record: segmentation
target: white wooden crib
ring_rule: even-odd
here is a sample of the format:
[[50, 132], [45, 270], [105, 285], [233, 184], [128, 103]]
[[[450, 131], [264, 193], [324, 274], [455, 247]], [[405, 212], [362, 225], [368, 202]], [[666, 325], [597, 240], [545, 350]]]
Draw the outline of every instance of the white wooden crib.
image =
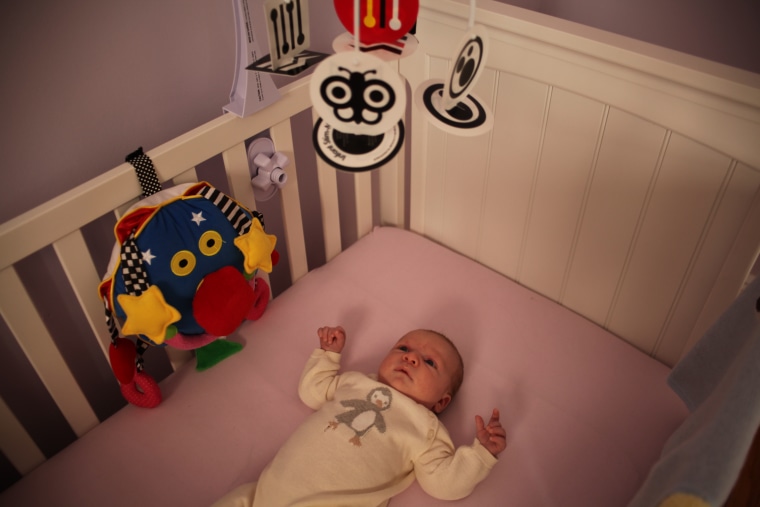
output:
[[[373, 173], [340, 174], [316, 156], [298, 124], [311, 120], [308, 76], [279, 89], [282, 99], [246, 119], [226, 114], [147, 152], [163, 182], [196, 181], [196, 168], [221, 154], [225, 176], [217, 182], [250, 209], [257, 209], [251, 185], [245, 142], [268, 129], [277, 150], [290, 156], [287, 185], [281, 190], [281, 209], [267, 210], [285, 262], [274, 269], [287, 273], [294, 288], [316, 267], [308, 255], [313, 218], [302, 204], [318, 193], [326, 267], [352, 242], [360, 241], [379, 225], [412, 231], [534, 291], [542, 301], [554, 302], [653, 359], [666, 371], [688, 352], [746, 284], [760, 249], [760, 76], [492, 1], [480, 0], [475, 21], [487, 27], [491, 43], [486, 69], [474, 91], [494, 111], [494, 125], [487, 134], [463, 138], [438, 130], [412, 105], [407, 118], [407, 137], [403, 154]], [[94, 257], [82, 230], [105, 215], [120, 216], [142, 193], [131, 164], [125, 163], [0, 226], [0, 310], [4, 323], [2, 339], [32, 367], [81, 447], [103, 423], [55, 342], [62, 330], [50, 325], [16, 266], [37, 251], [47, 252], [44, 271], [68, 283], [66, 310], [76, 312], [89, 330], [64, 339], [96, 340], [102, 353], [82, 360], [107, 373], [109, 335], [96, 291], [105, 259]], [[412, 94], [425, 80], [444, 77], [456, 44], [467, 28], [468, 6], [463, 0], [422, 0], [417, 27], [419, 50], [397, 64]], [[36, 441], [42, 428], [32, 429], [22, 396], [4, 397], [0, 407], [0, 447], [7, 462], [24, 478], [0, 496], [0, 505], [34, 505], [58, 457], [46, 456]], [[153, 412], [169, 412], [174, 399], [205, 382], [190, 366], [190, 354], [168, 351], [174, 373], [166, 379], [166, 401]], [[242, 475], [205, 487], [205, 497], [185, 483], [162, 482], [167, 488], [188, 488], [200, 506], [243, 479]], [[145, 410], [128, 406], [115, 415], [139, 433]], [[93, 506], [109, 495], [109, 478], [94, 478]], [[137, 490], [118, 497], [124, 505], [151, 505]], [[231, 358], [202, 375], [222, 376]], [[254, 347], [259, 323], [252, 323], [246, 348]], [[59, 494], [52, 490], [60, 505], [84, 505]], [[557, 497], [538, 498], [530, 505], [556, 505]], [[675, 412], [664, 426], [669, 432], [684, 414]], [[289, 289], [271, 303], [275, 315], [279, 298], [288, 299]], [[127, 468], [119, 472], [128, 479], [139, 471]], [[307, 329], [331, 322], [304, 322]], [[469, 288], [477, 302], [478, 284]], [[661, 444], [668, 432], [652, 437]], [[630, 483], [622, 495], [631, 498]], [[293, 409], [293, 422], [303, 413]], [[469, 290], [465, 279], [458, 290]]]

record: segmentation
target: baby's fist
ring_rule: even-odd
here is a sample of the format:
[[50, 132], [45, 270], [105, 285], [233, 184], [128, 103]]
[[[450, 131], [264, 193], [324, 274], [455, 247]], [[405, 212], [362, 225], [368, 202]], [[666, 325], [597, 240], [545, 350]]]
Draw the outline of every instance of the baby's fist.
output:
[[346, 337], [344, 329], [340, 326], [332, 327], [325, 326], [318, 329], [318, 334], [320, 342], [320, 347], [324, 350], [339, 353], [341, 352], [345, 344]]
[[484, 422], [483, 418], [478, 415], [475, 416], [476, 422], [476, 434], [479, 441], [492, 455], [497, 456], [506, 448], [506, 432], [499, 420], [500, 415], [498, 409], [494, 408], [492, 415], [487, 425]]

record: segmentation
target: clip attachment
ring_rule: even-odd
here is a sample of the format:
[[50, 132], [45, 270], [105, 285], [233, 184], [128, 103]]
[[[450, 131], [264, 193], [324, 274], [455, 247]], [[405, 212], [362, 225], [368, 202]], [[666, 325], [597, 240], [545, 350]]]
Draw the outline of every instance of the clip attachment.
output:
[[264, 202], [272, 198], [276, 192], [286, 184], [288, 178], [286, 173], [283, 169], [288, 165], [289, 159], [282, 153], [276, 152], [272, 141], [267, 138], [260, 138], [254, 140], [248, 147], [248, 158], [250, 175], [256, 201]]

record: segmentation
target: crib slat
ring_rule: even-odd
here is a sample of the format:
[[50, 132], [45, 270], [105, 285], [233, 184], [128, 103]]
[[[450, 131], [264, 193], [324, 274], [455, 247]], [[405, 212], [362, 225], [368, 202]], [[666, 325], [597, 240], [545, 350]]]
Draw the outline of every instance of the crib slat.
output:
[[14, 268], [8, 267], [0, 272], [0, 311], [8, 326], [19, 341], [20, 346], [75, 433], [80, 436], [98, 424], [98, 419], [82, 392], [49, 333], [43, 323]]
[[[0, 267], [8, 266], [69, 233], [102, 216], [141, 194], [139, 183], [130, 164], [123, 163], [107, 172], [49, 201], [43, 205], [0, 225], [0, 236], [3, 247], [0, 251]], [[280, 88], [281, 99], [254, 115], [244, 118], [229, 114], [223, 115], [164, 144], [151, 150], [147, 153], [153, 161], [160, 179], [165, 181], [245, 140], [254, 134], [265, 130], [284, 117], [288, 118], [310, 107], [309, 79], [306, 77]]]
[[385, 225], [390, 225], [398, 227], [404, 227], [405, 211], [405, 180], [405, 163], [402, 150], [401, 154], [382, 168], [379, 173], [380, 185], [380, 222]]
[[[423, 233], [425, 221], [424, 207], [416, 203], [424, 203], [425, 196], [424, 189], [427, 148], [427, 141], [428, 121], [416, 121], [417, 115], [422, 114], [414, 105], [411, 109], [411, 116], [412, 120], [407, 127], [410, 139], [410, 150], [409, 185], [408, 189], [410, 206], [409, 211], [409, 229], [418, 233]], [[428, 76], [428, 59], [420, 50], [399, 61], [399, 67], [402, 74], [408, 81], [412, 94]], [[415, 100], [413, 94], [409, 100]]]
[[172, 184], [177, 185], [185, 183], [193, 183], [198, 182], [198, 177], [196, 169], [193, 167], [182, 173], [172, 178]]
[[45, 456], [40, 450], [7, 405], [4, 400], [0, 399], [0, 426], [3, 430], [0, 433], [0, 449], [20, 474], [25, 475], [37, 466], [45, 461]]
[[358, 239], [371, 232], [373, 224], [372, 201], [372, 173], [368, 171], [354, 174], [354, 188], [356, 203], [356, 215], [357, 237]]
[[100, 279], [81, 232], [76, 230], [53, 244], [56, 253], [69, 282], [93, 332], [98, 339], [101, 349], [107, 359], [109, 354], [110, 337], [104, 321], [104, 306], [97, 296], [97, 289]]
[[[404, 227], [405, 206], [404, 195], [405, 158], [404, 154], [407, 150], [407, 143], [405, 139], [403, 148], [396, 157], [379, 169], [380, 201], [380, 224]], [[400, 60], [396, 60], [388, 64], [398, 72], [402, 71]], [[409, 122], [405, 122], [405, 129], [409, 130]], [[411, 94], [407, 101], [413, 100]]]
[[129, 209], [134, 205], [141, 200], [141, 197], [136, 197], [138, 198], [131, 199], [125, 203], [118, 207], [113, 210], [113, 213], [117, 221], [126, 214]]
[[250, 209], [256, 209], [256, 203], [250, 176], [247, 154], [245, 143], [239, 143], [228, 149], [223, 152], [223, 161], [225, 166], [227, 179], [232, 195], [236, 200], [245, 206]]
[[166, 347], [166, 353], [170, 362], [173, 371], [177, 371], [181, 366], [188, 362], [192, 360], [194, 356], [194, 352], [187, 350], [182, 350], [172, 347]]
[[[326, 262], [330, 260], [342, 251], [342, 237], [341, 233], [337, 175], [336, 169], [327, 163], [320, 157], [315, 155], [316, 163], [320, 202], [322, 217], [322, 226], [325, 249]], [[312, 111], [312, 121], [315, 123], [319, 116], [316, 111]]]
[[271, 127], [270, 134], [275, 145], [277, 151], [285, 153], [291, 161], [284, 169], [288, 179], [287, 184], [281, 189], [282, 199], [282, 206], [285, 228], [286, 242], [290, 259], [291, 278], [293, 283], [308, 272], [308, 266], [300, 201], [300, 196], [292, 132], [290, 118]]
[[340, 225], [339, 206], [337, 186], [337, 174], [335, 169], [320, 158], [317, 158], [317, 171], [321, 210], [322, 216], [326, 260], [329, 261], [342, 251], [342, 242]]

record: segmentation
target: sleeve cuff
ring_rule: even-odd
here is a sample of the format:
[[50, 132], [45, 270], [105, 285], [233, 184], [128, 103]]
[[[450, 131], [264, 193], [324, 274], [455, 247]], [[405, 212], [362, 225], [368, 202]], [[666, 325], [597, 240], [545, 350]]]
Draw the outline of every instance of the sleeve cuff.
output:
[[498, 458], [496, 457], [481, 444], [479, 440], [475, 437], [473, 445], [473, 448], [477, 455], [486, 466], [490, 469], [498, 462]]

